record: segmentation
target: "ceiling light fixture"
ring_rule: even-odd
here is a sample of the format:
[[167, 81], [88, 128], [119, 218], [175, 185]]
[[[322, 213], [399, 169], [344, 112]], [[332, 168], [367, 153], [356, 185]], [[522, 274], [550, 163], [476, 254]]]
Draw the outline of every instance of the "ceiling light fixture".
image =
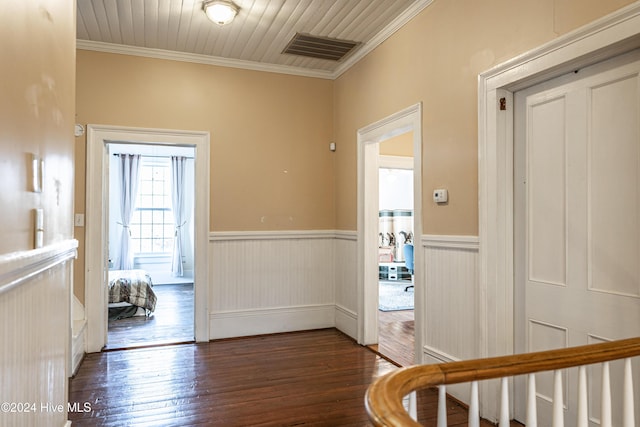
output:
[[233, 21], [239, 10], [239, 7], [231, 1], [223, 0], [212, 0], [204, 2], [203, 7], [204, 11], [209, 19], [213, 22], [221, 26], [228, 24]]

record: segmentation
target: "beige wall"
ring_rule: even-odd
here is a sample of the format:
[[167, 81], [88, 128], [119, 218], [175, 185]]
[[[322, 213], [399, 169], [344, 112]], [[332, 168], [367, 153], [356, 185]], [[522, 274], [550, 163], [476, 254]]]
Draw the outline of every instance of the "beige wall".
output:
[[[68, 380], [69, 293], [70, 271], [75, 245], [73, 241], [73, 131], [75, 107], [75, 1], [61, 0], [0, 1], [0, 145], [0, 254], [2, 273], [0, 280], [0, 387], [3, 402], [50, 402], [54, 405], [66, 405], [63, 411], [26, 411], [22, 413], [0, 412], [0, 426], [62, 426], [67, 422]], [[32, 192], [31, 159], [33, 154], [44, 161], [42, 193]], [[36, 207], [44, 210], [43, 250], [34, 250], [34, 213]]]
[[[48, 245], [72, 238], [73, 176], [73, 135], [75, 92], [75, 2], [62, 1], [26, 2], [18, 1], [8, 2], [0, 2], [0, 57], [2, 65], [2, 78], [0, 82], [0, 229], [0, 254], [29, 250], [34, 248], [34, 208], [44, 209], [44, 244]], [[40, 194], [32, 191], [30, 159], [33, 153], [43, 159], [45, 168], [43, 190]]]
[[[77, 55], [77, 121], [84, 123], [152, 128], [209, 131], [211, 137], [210, 200], [210, 227], [212, 231], [314, 230], [335, 228], [333, 165], [335, 154], [328, 149], [333, 133], [333, 82], [328, 80], [180, 62], [78, 50]], [[76, 212], [83, 212], [85, 200], [85, 162], [77, 161]], [[76, 264], [76, 294], [83, 301], [83, 228], [76, 228], [81, 255]], [[76, 155], [79, 160], [86, 157], [85, 137], [76, 140]]]
[[381, 142], [379, 145], [379, 154], [382, 155], [394, 156], [413, 157], [413, 132], [408, 132], [403, 134], [393, 137]]
[[[77, 118], [79, 122], [139, 127], [209, 131], [211, 136], [211, 200], [210, 223], [213, 231], [333, 229], [333, 214], [332, 173], [333, 154], [328, 147], [332, 137], [332, 81], [325, 80], [120, 55], [81, 51], [77, 54]], [[85, 156], [84, 144], [77, 143], [77, 156]], [[79, 181], [83, 171], [78, 170]]]
[[356, 130], [418, 102], [423, 103], [423, 194], [428, 195], [436, 188], [448, 188], [449, 204], [437, 207], [428, 196], [423, 196], [423, 230], [425, 234], [478, 235], [477, 152], [477, 77], [479, 73], [632, 2], [628, 0], [544, 0], [528, 1], [492, 0], [480, 2], [473, 0], [435, 0], [425, 10], [335, 82], [335, 123], [336, 141], [340, 149], [336, 154], [336, 228], [347, 230], [356, 230], [356, 161], [357, 157]]
[[[477, 74], [623, 6], [632, 0], [547, 0], [515, 2], [511, 0], [437, 0], [346, 73], [334, 81], [129, 56], [83, 51], [77, 53], [77, 122], [155, 128], [205, 130], [211, 132], [211, 199], [210, 222], [212, 231], [333, 229], [356, 230], [356, 169], [356, 130], [416, 103], [423, 103], [423, 193], [429, 196], [434, 188], [448, 188], [451, 201], [445, 206], [435, 206], [429, 197], [423, 197], [423, 230], [427, 234], [478, 235], [477, 156]], [[76, 139], [76, 212], [84, 212], [85, 138]], [[76, 271], [76, 295], [83, 296], [83, 228], [75, 228], [81, 246]], [[328, 142], [336, 141], [338, 149], [334, 154], [328, 150]]]

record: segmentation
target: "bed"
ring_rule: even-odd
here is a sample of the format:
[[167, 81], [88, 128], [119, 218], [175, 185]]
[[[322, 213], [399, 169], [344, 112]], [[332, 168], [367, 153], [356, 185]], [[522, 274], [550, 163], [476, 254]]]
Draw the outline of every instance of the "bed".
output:
[[110, 319], [115, 318], [131, 317], [135, 315], [150, 315], [155, 309], [157, 298], [153, 289], [153, 285], [150, 275], [144, 270], [109, 270], [109, 276], [108, 291], [109, 315]]

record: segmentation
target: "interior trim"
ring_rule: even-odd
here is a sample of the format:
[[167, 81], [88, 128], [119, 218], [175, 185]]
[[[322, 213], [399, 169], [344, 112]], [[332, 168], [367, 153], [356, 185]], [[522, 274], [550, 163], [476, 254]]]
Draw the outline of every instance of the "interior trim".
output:
[[331, 239], [336, 237], [336, 232], [332, 230], [284, 230], [280, 231], [231, 231], [209, 232], [209, 241], [255, 240], [278, 240], [301, 239]]
[[[365, 345], [376, 344], [378, 340], [378, 321], [377, 317], [378, 307], [378, 249], [379, 205], [378, 196], [379, 149], [378, 143], [401, 134], [412, 132], [413, 147], [414, 211], [414, 236], [420, 236], [422, 232], [422, 103], [417, 103], [357, 130], [357, 239], [356, 288], [358, 316], [358, 343]], [[415, 271], [415, 351], [416, 359], [421, 359], [421, 348], [424, 337], [423, 331], [424, 319], [424, 273], [422, 268]], [[422, 247], [418, 244], [414, 250], [415, 259], [422, 260]]]
[[41, 248], [22, 252], [18, 252], [0, 256], [0, 294], [7, 292], [16, 287], [63, 262], [77, 257], [78, 240], [70, 239]]
[[87, 129], [86, 212], [87, 222], [85, 232], [85, 310], [87, 321], [87, 352], [98, 352], [104, 347], [107, 337], [107, 295], [106, 278], [108, 246], [107, 229], [108, 195], [105, 179], [108, 175], [107, 146], [110, 142], [130, 142], [174, 146], [188, 146], [195, 147], [195, 166], [194, 245], [194, 315], [195, 340], [199, 342], [209, 341], [208, 296], [209, 260], [207, 235], [209, 231], [210, 137], [208, 132], [198, 131], [141, 128], [88, 124]]
[[424, 247], [439, 248], [450, 248], [463, 249], [478, 250], [479, 246], [479, 238], [475, 236], [441, 235], [422, 235], [422, 244]]
[[194, 63], [258, 71], [269, 72], [334, 80], [349, 69], [365, 56], [372, 51], [433, 2], [433, 0], [416, 0], [409, 8], [388, 25], [384, 29], [345, 60], [341, 62], [335, 71], [315, 70], [298, 67], [262, 63], [197, 54], [134, 46], [76, 39], [76, 49], [84, 50], [127, 55]]

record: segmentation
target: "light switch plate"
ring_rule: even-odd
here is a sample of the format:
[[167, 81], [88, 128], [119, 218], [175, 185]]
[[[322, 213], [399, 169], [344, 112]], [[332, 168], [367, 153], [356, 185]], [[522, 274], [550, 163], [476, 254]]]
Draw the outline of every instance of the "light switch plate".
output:
[[84, 214], [82, 214], [76, 213], [74, 217], [74, 226], [79, 227], [83, 227], [85, 224], [85, 218]]

